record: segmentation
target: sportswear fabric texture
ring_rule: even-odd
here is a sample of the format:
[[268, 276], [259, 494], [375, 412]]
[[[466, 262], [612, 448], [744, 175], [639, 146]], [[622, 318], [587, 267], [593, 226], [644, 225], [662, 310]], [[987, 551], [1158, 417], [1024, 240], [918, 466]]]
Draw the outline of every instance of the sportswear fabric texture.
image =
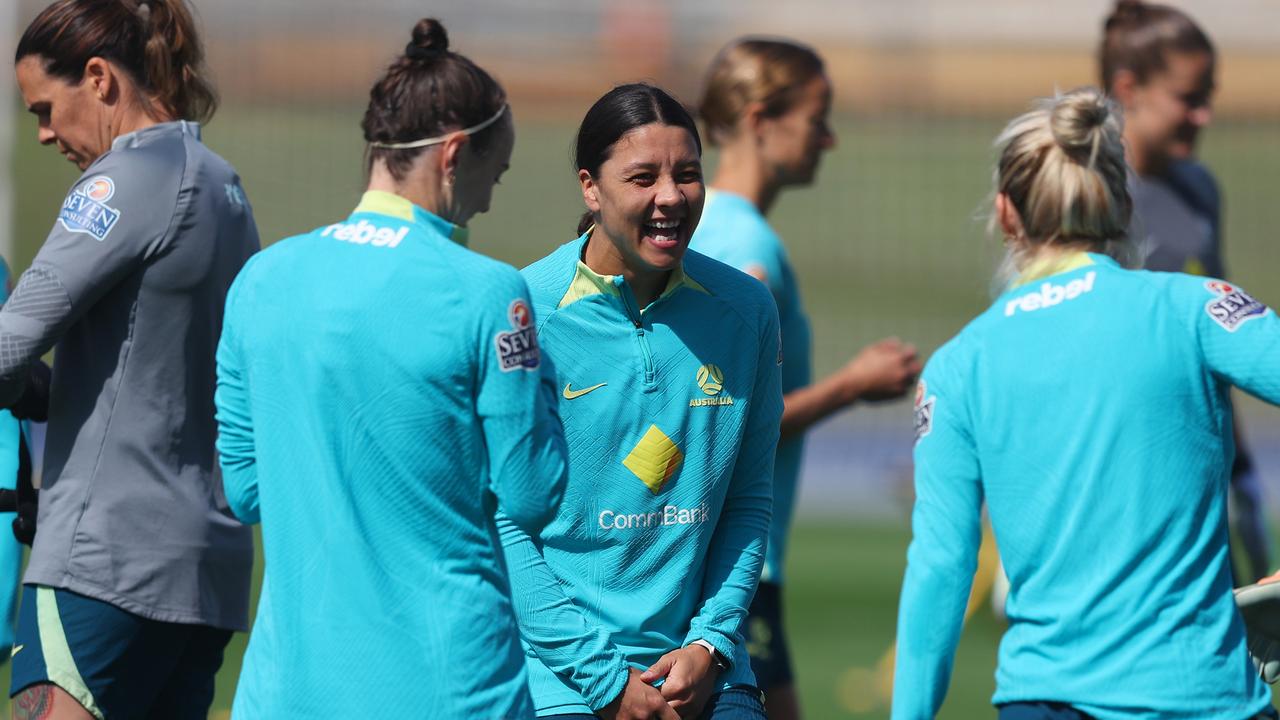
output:
[[1028, 701], [1065, 703], [1101, 719], [1147, 717], [1240, 720], [1269, 706], [1270, 694], [1247, 658], [1243, 624], [1233, 601], [1227, 544], [1226, 494], [1233, 444], [1230, 385], [1273, 403], [1280, 402], [1280, 323], [1273, 312], [1236, 287], [1188, 275], [1125, 270], [1106, 256], [1082, 253], [1010, 290], [936, 353], [926, 368], [916, 394], [916, 500], [911, 544], [899, 611], [893, 718], [932, 718], [942, 703], [977, 561], [982, 503], [986, 502], [1011, 586], [1006, 609], [1010, 625], [1001, 642], [994, 704]]
[[226, 325], [218, 352], [219, 443], [227, 497], [235, 513], [247, 522], [261, 521], [266, 571], [258, 612], [242, 669], [232, 714], [248, 718], [365, 716], [371, 704], [440, 718], [532, 717], [533, 712], [493, 518], [498, 503], [513, 521], [535, 533], [552, 514], [563, 492], [566, 453], [549, 386], [544, 390], [528, 291], [517, 270], [460, 246], [465, 231], [393, 194], [369, 191], [349, 219], [275, 244], [250, 260], [228, 296]]
[[45, 243], [0, 312], [0, 406], [10, 406], [20, 396], [29, 366], [56, 344], [36, 538], [24, 582], [71, 590], [153, 620], [246, 629], [252, 554], [252, 533], [228, 514], [221, 497], [214, 455], [214, 359], [227, 287], [259, 243], [251, 210], [232, 167], [202, 144], [197, 124], [176, 120], [119, 136], [74, 184]]
[[[12, 524], [17, 516], [17, 512], [0, 512], [0, 666], [9, 660], [7, 649], [12, 648], [17, 617], [22, 558], [22, 547], [12, 532]], [[20, 438], [23, 425], [7, 410], [0, 410], [0, 489], [16, 490], [19, 468]], [[10, 272], [6, 262], [0, 257], [0, 302], [7, 300]]]
[[[810, 323], [802, 304], [798, 284], [783, 242], [754, 204], [741, 196], [721, 190], [709, 190], [702, 217], [691, 241], [689, 248], [743, 271], [754, 270], [764, 273], [767, 285], [777, 304], [782, 336], [782, 391], [784, 395], [811, 384], [812, 365], [811, 354], [812, 339]], [[775, 461], [773, 518], [762, 581], [783, 584], [785, 551], [792, 523], [805, 435], [799, 434], [779, 442]]]
[[[1226, 278], [1221, 239], [1221, 201], [1217, 183], [1208, 168], [1193, 160], [1176, 160], [1162, 176], [1142, 176], [1131, 172], [1128, 185], [1134, 205], [1131, 233], [1143, 249], [1145, 269]], [[1238, 446], [1230, 483], [1233, 502], [1229, 516], [1249, 562], [1245, 582], [1270, 573], [1264, 492], [1247, 449]]]
[[628, 668], [645, 669], [665, 653], [703, 638], [732, 663], [719, 677], [720, 688], [754, 684], [741, 630], [763, 561], [770, 517], [773, 463], [782, 408], [776, 309], [762, 284], [697, 252], [688, 252], [660, 297], [642, 311], [623, 277], [598, 275], [582, 263], [586, 234], [525, 269], [536, 310], [540, 343], [555, 365], [557, 387], [563, 388], [560, 409], [570, 456], [565, 498], [554, 520], [532, 537], [499, 518], [529, 669], [531, 689], [539, 716], [596, 711], [615, 699], [626, 683]]
[[36, 683], [52, 683], [64, 690], [99, 720], [126, 718], [163, 718], [167, 720], [206, 720], [214, 696], [216, 675], [233, 632], [202, 625], [182, 624], [148, 620], [104, 602], [63, 590], [28, 585], [23, 589], [21, 626], [13, 657], [10, 696]]

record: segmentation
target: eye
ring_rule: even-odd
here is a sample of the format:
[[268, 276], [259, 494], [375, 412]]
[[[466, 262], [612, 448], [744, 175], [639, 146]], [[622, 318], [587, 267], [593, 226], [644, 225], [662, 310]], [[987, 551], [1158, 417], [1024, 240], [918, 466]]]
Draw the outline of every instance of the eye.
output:
[[645, 172], [633, 175], [628, 178], [628, 182], [634, 183], [643, 187], [647, 187], [653, 185], [656, 181], [656, 177], [654, 174]]
[[678, 176], [678, 181], [682, 184], [687, 184], [700, 182], [702, 179], [702, 173], [700, 169], [688, 169], [681, 172]]

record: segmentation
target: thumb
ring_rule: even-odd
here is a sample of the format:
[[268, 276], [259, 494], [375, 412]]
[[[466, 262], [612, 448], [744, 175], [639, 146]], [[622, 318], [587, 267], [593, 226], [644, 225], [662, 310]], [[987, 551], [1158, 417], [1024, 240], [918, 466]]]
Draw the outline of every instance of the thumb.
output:
[[669, 673], [674, 665], [674, 658], [672, 653], [667, 653], [640, 675], [643, 682], [650, 683], [658, 679], [663, 678]]

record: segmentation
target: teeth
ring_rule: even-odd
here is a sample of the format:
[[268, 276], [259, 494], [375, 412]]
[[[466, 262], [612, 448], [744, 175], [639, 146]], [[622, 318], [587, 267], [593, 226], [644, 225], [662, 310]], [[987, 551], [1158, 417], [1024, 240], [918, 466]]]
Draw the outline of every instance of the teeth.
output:
[[649, 223], [650, 226], [660, 229], [671, 229], [679, 226], [679, 221], [657, 221]]

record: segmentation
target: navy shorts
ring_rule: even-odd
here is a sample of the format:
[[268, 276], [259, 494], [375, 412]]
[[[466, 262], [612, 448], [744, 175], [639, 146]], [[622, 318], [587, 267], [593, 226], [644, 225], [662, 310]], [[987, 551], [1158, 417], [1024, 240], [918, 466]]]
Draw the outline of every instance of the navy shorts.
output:
[[206, 626], [169, 623], [145, 619], [106, 603], [63, 590], [39, 586], [24, 586], [11, 667], [11, 697], [35, 683], [52, 683], [68, 693], [99, 720], [118, 718], [146, 718], [178, 720], [205, 720], [214, 695], [214, 679], [233, 632]]
[[[1063, 703], [1051, 702], [1016, 702], [998, 706], [998, 720], [1093, 720], [1091, 716]], [[1255, 720], [1274, 719], [1279, 717], [1274, 709], [1268, 709], [1251, 718], [1241, 720]]]
[[[753, 687], [735, 686], [726, 689], [712, 696], [697, 720], [767, 720], [760, 690]], [[579, 714], [548, 715], [540, 720], [597, 720], [597, 715]]]
[[745, 634], [752, 669], [758, 685], [767, 695], [772, 688], [793, 684], [794, 678], [787, 640], [783, 625], [782, 590], [780, 585], [768, 582], [760, 582], [746, 619]]

